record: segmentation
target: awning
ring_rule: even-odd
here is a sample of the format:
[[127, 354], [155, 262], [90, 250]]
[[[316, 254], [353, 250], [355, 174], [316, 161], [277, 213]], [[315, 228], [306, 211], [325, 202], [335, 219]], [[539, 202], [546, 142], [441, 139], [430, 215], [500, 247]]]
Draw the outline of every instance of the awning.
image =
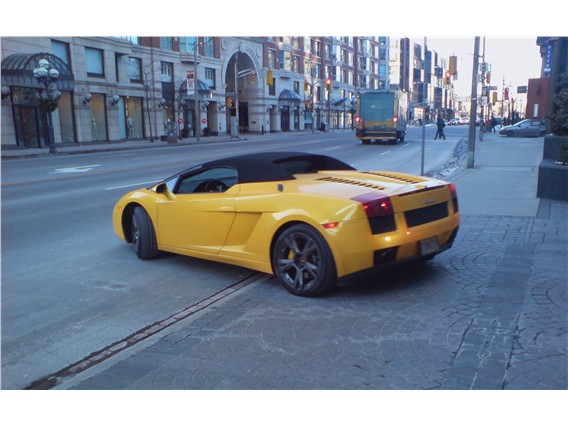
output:
[[334, 100], [333, 102], [332, 100], [332, 105], [336, 106], [340, 105], [345, 102], [348, 98], [344, 97], [344, 98]]
[[42, 59], [46, 59], [49, 63], [51, 67], [59, 70], [59, 77], [57, 81], [57, 86], [59, 90], [66, 91], [72, 91], [74, 88], [74, 76], [65, 62], [60, 58], [50, 53], [44, 52], [43, 53], [19, 54], [12, 54], [4, 59], [1, 64], [1, 80], [3, 86], [14, 86], [36, 88], [40, 89], [44, 87], [33, 75], [33, 70], [38, 67], [38, 62]]
[[279, 103], [284, 106], [297, 106], [300, 104], [301, 100], [300, 96], [296, 93], [288, 89], [283, 89], [285, 90], [282, 90], [279, 96]]

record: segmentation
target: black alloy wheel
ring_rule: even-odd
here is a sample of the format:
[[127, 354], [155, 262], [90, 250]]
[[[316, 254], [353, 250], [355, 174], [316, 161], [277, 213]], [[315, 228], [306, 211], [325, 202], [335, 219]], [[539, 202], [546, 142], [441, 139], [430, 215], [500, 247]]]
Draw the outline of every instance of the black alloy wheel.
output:
[[315, 296], [333, 288], [337, 280], [335, 264], [330, 248], [323, 237], [309, 225], [299, 224], [286, 229], [277, 239], [273, 249], [272, 258], [273, 269], [276, 276], [284, 287], [293, 294], [301, 296]]

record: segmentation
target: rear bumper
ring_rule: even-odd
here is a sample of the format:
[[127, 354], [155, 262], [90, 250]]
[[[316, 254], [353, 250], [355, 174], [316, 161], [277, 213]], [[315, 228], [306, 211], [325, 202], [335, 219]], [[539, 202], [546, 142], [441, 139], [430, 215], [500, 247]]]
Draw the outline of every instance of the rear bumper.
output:
[[378, 130], [356, 130], [356, 137], [361, 140], [387, 139], [396, 139], [400, 131], [393, 129], [382, 129]]
[[435, 256], [451, 248], [457, 235], [459, 227], [455, 227], [446, 243], [440, 246], [438, 250], [427, 255], [421, 255], [418, 249], [415, 254], [401, 258], [397, 258], [398, 251], [399, 247], [393, 247], [385, 249], [376, 250], [374, 253], [374, 263], [372, 267], [351, 273], [338, 278], [338, 286], [347, 286], [356, 282], [375, 275], [380, 272], [396, 268], [406, 264], [431, 259]]
[[[447, 217], [411, 227], [408, 226], [404, 218], [404, 213], [397, 213], [397, 226], [394, 230], [372, 235], [368, 219], [343, 222], [340, 227], [332, 231], [328, 231], [328, 240], [335, 255], [338, 278], [369, 269], [396, 265], [397, 263], [420, 258], [430, 258], [450, 248], [456, 236], [460, 221], [460, 214], [453, 211], [453, 208]], [[436, 243], [427, 250], [425, 243]]]

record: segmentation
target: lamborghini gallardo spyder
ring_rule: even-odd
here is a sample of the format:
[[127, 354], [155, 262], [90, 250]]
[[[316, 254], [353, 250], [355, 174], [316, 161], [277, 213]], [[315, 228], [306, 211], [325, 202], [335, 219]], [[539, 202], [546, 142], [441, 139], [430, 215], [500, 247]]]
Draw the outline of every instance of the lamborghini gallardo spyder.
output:
[[451, 247], [458, 230], [460, 219], [456, 190], [454, 184], [435, 179], [393, 172], [377, 171], [359, 171], [337, 159], [322, 155], [297, 152], [264, 152], [211, 161], [181, 172], [149, 188], [136, 190], [125, 195], [118, 201], [113, 212], [113, 223], [116, 234], [134, 247], [135, 252], [140, 259], [157, 258], [160, 251], [176, 253], [240, 266], [275, 275], [286, 289], [295, 295], [312, 296], [331, 289], [338, 283], [365, 271], [414, 259], [428, 260]]

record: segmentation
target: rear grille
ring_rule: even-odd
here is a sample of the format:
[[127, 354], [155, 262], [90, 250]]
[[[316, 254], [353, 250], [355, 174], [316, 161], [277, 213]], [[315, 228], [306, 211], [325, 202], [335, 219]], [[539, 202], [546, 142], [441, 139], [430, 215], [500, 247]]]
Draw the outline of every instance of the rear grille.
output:
[[405, 216], [408, 228], [418, 226], [431, 222], [445, 218], [449, 215], [447, 203], [441, 203], [432, 206], [426, 207], [405, 212]]

